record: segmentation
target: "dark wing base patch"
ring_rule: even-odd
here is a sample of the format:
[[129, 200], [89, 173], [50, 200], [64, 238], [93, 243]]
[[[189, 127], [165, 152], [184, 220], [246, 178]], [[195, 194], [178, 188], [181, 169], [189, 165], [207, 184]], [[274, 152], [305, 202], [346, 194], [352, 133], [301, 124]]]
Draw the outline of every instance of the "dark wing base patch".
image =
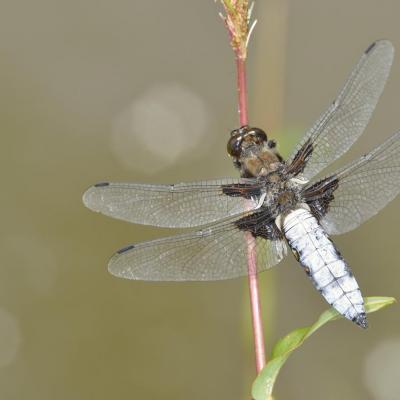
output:
[[287, 173], [292, 176], [296, 176], [304, 171], [307, 163], [312, 154], [314, 149], [313, 144], [309, 138], [297, 152], [292, 161], [287, 167]]
[[271, 241], [283, 239], [283, 235], [274, 222], [265, 212], [261, 211], [260, 212], [247, 216], [241, 218], [235, 222], [237, 228], [242, 231], [247, 231], [251, 233], [254, 238], [260, 237]]
[[339, 179], [334, 175], [329, 177], [322, 179], [306, 189], [302, 194], [302, 196], [311, 209], [311, 210], [315, 217], [319, 220], [324, 216], [325, 216], [329, 209], [329, 205], [334, 198], [334, 192], [338, 187], [339, 183]]
[[221, 185], [222, 191], [225, 195], [232, 197], [241, 197], [245, 199], [250, 199], [261, 196], [261, 184], [259, 187], [251, 185], [244, 183], [240, 183], [236, 184], [229, 184]]

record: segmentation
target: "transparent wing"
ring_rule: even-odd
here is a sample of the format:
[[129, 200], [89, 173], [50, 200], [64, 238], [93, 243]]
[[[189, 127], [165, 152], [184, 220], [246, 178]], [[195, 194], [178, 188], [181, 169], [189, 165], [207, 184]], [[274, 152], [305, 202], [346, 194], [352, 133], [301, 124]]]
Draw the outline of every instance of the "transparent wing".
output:
[[83, 202], [90, 209], [112, 217], [135, 223], [164, 227], [184, 228], [205, 225], [227, 217], [239, 215], [247, 211], [256, 209], [259, 205], [258, 201], [264, 186], [254, 179], [222, 179], [220, 180], [176, 184], [172, 185], [158, 185], [127, 183], [100, 183], [91, 187], [84, 193]]
[[301, 173], [305, 179], [309, 180], [316, 175], [332, 162], [345, 153], [358, 138], [365, 128], [382, 92], [389, 73], [393, 58], [394, 50], [392, 45], [389, 41], [383, 40], [372, 43], [364, 53], [352, 72], [339, 95], [326, 112], [322, 114], [313, 127], [307, 132], [297, 148], [288, 159], [289, 170], [296, 175]]
[[257, 270], [262, 271], [276, 265], [285, 255], [287, 250], [285, 242], [281, 239], [268, 240], [260, 236], [255, 238], [246, 231], [238, 229], [234, 222], [230, 222], [213, 226], [209, 228], [195, 232], [160, 239], [129, 246], [119, 251], [109, 260], [109, 271], [115, 276], [128, 279], [152, 281], [207, 281], [227, 279], [247, 275], [247, 263], [248, 247], [247, 240], [250, 240], [250, 249], [256, 249], [257, 259]]
[[336, 189], [332, 190], [332, 197], [328, 200], [326, 213], [321, 220], [321, 224], [329, 234], [341, 234], [352, 230], [377, 213], [399, 194], [400, 190], [400, 132], [397, 132], [385, 142], [371, 152], [345, 167], [330, 177], [320, 182], [335, 182]]

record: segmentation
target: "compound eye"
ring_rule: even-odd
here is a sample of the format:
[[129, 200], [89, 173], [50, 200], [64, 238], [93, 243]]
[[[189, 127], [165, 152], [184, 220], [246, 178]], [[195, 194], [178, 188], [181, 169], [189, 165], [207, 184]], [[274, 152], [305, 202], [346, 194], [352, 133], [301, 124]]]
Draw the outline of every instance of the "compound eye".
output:
[[227, 151], [230, 156], [235, 157], [239, 157], [241, 153], [241, 147], [243, 139], [242, 135], [240, 134], [234, 134], [229, 140], [227, 146]]
[[253, 128], [252, 130], [252, 134], [257, 138], [259, 142], [266, 142], [268, 139], [266, 133], [262, 130], [258, 128]]
[[230, 137], [232, 137], [238, 135], [240, 133], [240, 129], [235, 129], [230, 132]]

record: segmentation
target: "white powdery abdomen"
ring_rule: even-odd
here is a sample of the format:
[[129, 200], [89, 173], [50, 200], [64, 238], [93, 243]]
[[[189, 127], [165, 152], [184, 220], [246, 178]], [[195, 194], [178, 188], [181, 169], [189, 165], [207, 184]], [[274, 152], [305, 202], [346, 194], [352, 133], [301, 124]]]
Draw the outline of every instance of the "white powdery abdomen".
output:
[[331, 305], [341, 314], [348, 319], [352, 320], [361, 327], [366, 328], [367, 324], [363, 299], [357, 283], [348, 265], [344, 260], [315, 217], [307, 209], [299, 208], [289, 213], [283, 220], [283, 230], [289, 245], [313, 283], [330, 305]]

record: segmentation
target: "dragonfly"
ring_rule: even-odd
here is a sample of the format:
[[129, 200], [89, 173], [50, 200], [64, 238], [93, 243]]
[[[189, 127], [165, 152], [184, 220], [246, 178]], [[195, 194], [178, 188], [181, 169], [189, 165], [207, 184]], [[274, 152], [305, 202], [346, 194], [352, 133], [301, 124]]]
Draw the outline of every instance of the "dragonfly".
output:
[[166, 185], [101, 182], [91, 187], [84, 193], [83, 202], [91, 210], [132, 223], [171, 228], [197, 228], [177, 235], [126, 246], [115, 253], [109, 261], [108, 268], [114, 276], [135, 280], [158, 281], [212, 281], [240, 277], [248, 274], [247, 262], [250, 252], [256, 255], [256, 274], [277, 265], [287, 254], [289, 248], [315, 287], [330, 305], [346, 318], [364, 329], [368, 327], [363, 298], [357, 282], [349, 266], [330, 237], [349, 232], [374, 215], [398, 195], [400, 188], [400, 132], [396, 133], [375, 149], [336, 171], [321, 177], [320, 173], [329, 165], [343, 155], [359, 137], [368, 123], [389, 75], [394, 53], [392, 44], [385, 39], [373, 43], [365, 50], [336, 98], [308, 131], [289, 157], [285, 161], [278, 152], [276, 141], [270, 140], [264, 131], [256, 127], [244, 126], [232, 131], [227, 146], [228, 152], [242, 177]]

